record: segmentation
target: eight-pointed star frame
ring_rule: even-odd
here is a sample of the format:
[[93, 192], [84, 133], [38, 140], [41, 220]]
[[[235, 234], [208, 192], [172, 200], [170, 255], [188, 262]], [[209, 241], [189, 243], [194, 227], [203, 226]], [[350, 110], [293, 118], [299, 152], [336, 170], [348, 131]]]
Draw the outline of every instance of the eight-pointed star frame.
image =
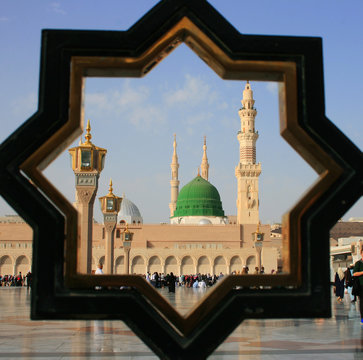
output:
[[[165, 0], [158, 4], [128, 31], [69, 31], [43, 30], [39, 108], [38, 112], [13, 134], [1, 147], [1, 185], [2, 195], [34, 229], [32, 315], [33, 319], [66, 318], [109, 319], [122, 319], [160, 356], [172, 358], [189, 356], [197, 350], [201, 358], [210, 354], [243, 319], [275, 317], [322, 317], [330, 315], [329, 256], [329, 229], [339, 218], [361, 195], [361, 152], [325, 118], [321, 46], [321, 39], [309, 38], [250, 36], [241, 35], [217, 12], [204, 0]], [[184, 42], [223, 79], [271, 80], [280, 82], [280, 133], [291, 145], [321, 176], [318, 181], [284, 218], [284, 267], [288, 274], [276, 276], [229, 276], [184, 318], [178, 313], [139, 276], [103, 276], [103, 285], [130, 285], [132, 289], [119, 292], [95, 293], [92, 288], [100, 283], [100, 278], [76, 273], [77, 229], [77, 217], [74, 208], [44, 177], [41, 171], [80, 134], [82, 126], [83, 78], [89, 76], [113, 76], [141, 77], [180, 43]], [[255, 284], [273, 286], [261, 292], [248, 288]], [[245, 288], [236, 290], [237, 285]]]

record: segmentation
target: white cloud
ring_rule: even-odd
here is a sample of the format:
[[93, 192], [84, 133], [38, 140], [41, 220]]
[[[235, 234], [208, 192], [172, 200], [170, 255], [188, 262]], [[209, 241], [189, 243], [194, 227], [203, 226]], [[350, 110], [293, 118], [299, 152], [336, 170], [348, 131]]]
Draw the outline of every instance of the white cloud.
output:
[[140, 86], [136, 88], [131, 87], [129, 82], [126, 82], [124, 85], [121, 93], [117, 93], [118, 99], [117, 104], [123, 108], [125, 107], [129, 107], [131, 105], [142, 106], [146, 102], [150, 95], [150, 90], [145, 86]]
[[145, 107], [138, 107], [134, 108], [128, 116], [127, 119], [130, 123], [137, 127], [137, 128], [146, 130], [147, 129], [153, 128], [156, 133], [158, 129], [157, 125], [164, 124], [166, 120], [166, 116], [160, 108], [153, 106], [147, 106]]
[[158, 133], [158, 126], [165, 123], [166, 119], [166, 114], [163, 108], [154, 104], [151, 98], [151, 90], [145, 86], [131, 86], [130, 81], [123, 82], [122, 89], [112, 90], [105, 92], [86, 93], [85, 101], [85, 105], [88, 117], [96, 118], [109, 119], [121, 118], [141, 130], [149, 130], [153, 128], [154, 133]]
[[109, 101], [105, 93], [92, 93], [90, 94], [86, 94], [85, 101], [88, 107], [89, 106], [90, 106], [101, 109], [106, 109], [110, 107]]
[[144, 86], [134, 87], [130, 86], [129, 80], [123, 84], [122, 90], [110, 90], [103, 92], [87, 92], [85, 98], [86, 106], [90, 106], [96, 109], [111, 111], [116, 113], [120, 113], [126, 109], [131, 109], [134, 107], [142, 107], [148, 100], [150, 96], [150, 92], [148, 88]]
[[186, 130], [187, 134], [191, 136], [194, 135], [194, 129], [191, 127], [187, 127]]
[[58, 2], [54, 2], [50, 4], [51, 10], [56, 13], [63, 15], [66, 15], [66, 12], [61, 8], [61, 4]]
[[270, 93], [274, 94], [278, 94], [278, 83], [276, 82], [267, 82], [266, 84], [266, 88]]
[[222, 102], [218, 104], [217, 105], [217, 109], [220, 110], [226, 110], [228, 109], [230, 105], [225, 101]]
[[211, 89], [209, 85], [204, 80], [199, 77], [194, 77], [186, 73], [184, 83], [182, 87], [169, 92], [164, 94], [164, 98], [165, 102], [168, 106], [180, 105], [181, 106], [193, 106], [212, 103], [210, 101], [216, 100], [217, 96]]
[[211, 113], [205, 112], [201, 112], [197, 113], [194, 113], [186, 118], [187, 123], [191, 125], [195, 125], [195, 124], [207, 121], [213, 118], [213, 116]]

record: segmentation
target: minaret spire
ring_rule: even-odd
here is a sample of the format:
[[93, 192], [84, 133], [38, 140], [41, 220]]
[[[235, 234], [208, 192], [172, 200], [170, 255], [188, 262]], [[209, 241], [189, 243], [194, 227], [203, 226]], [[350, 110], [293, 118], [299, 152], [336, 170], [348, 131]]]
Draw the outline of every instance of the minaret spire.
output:
[[237, 138], [240, 145], [240, 160], [238, 165], [235, 170], [235, 174], [238, 182], [237, 209], [237, 220], [238, 224], [259, 224], [259, 209], [258, 186], [258, 178], [261, 172], [261, 164], [256, 162], [256, 142], [259, 136], [255, 128], [255, 119], [257, 112], [254, 106], [255, 101], [253, 97], [253, 92], [248, 80], [243, 91], [242, 106], [238, 113], [241, 121], [241, 129], [238, 133]]
[[109, 186], [109, 191], [108, 195], [113, 195], [113, 188], [112, 179], [110, 179]]
[[176, 134], [174, 133], [173, 151], [172, 162], [172, 164], [176, 164], [178, 163], [178, 159], [176, 149], [177, 145], [176, 140]]
[[174, 134], [173, 148], [173, 152], [171, 166], [171, 178], [170, 182], [171, 188], [171, 201], [169, 205], [170, 211], [170, 217], [172, 217], [176, 208], [176, 205], [179, 192], [179, 188], [178, 171], [179, 166], [176, 148], [177, 147], [176, 138], [176, 134]]
[[91, 140], [92, 136], [90, 132], [91, 130], [90, 121], [88, 118], [86, 130], [85, 140], [86, 138], [85, 144], [92, 144], [90, 140]]
[[201, 166], [201, 177], [208, 181], [209, 169], [209, 165], [206, 150], [207, 150], [206, 141], [206, 136], [204, 136], [203, 154], [203, 156]]

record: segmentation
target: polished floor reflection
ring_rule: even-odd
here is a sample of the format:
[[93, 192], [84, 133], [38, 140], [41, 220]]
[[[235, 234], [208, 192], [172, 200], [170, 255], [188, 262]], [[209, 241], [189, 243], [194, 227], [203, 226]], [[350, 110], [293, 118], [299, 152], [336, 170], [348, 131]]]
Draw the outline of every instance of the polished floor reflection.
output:
[[[0, 318], [1, 322], [0, 343], [0, 358], [9, 359], [97, 359], [153, 359], [157, 358], [127, 326], [119, 321], [29, 321], [30, 297], [25, 288], [0, 288]], [[333, 298], [333, 318], [326, 319], [249, 320], [240, 325], [213, 354], [209, 359], [295, 359], [363, 359], [363, 329], [360, 324], [360, 317], [357, 303], [351, 303], [347, 295], [342, 303], [336, 303]], [[176, 288], [176, 294], [168, 294], [167, 289], [160, 290], [183, 314], [203, 295], [203, 290]]]

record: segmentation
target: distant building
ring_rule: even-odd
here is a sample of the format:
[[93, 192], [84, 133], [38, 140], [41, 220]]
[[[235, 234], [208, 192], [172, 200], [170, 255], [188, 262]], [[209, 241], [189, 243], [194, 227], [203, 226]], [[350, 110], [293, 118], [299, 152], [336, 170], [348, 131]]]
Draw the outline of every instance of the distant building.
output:
[[[171, 198], [169, 205], [170, 215], [170, 224], [144, 224], [143, 217], [137, 206], [124, 195], [118, 215], [117, 223], [114, 233], [114, 244], [112, 273], [120, 274], [124, 272], [125, 252], [123, 245], [123, 235], [127, 227], [132, 234], [129, 273], [144, 274], [148, 271], [166, 273], [172, 271], [176, 274], [205, 273], [214, 274], [240, 272], [245, 265], [252, 271], [260, 259], [266, 274], [282, 266], [281, 249], [282, 244], [281, 225], [261, 225], [259, 217], [259, 188], [258, 183], [261, 172], [261, 164], [256, 162], [256, 143], [258, 136], [255, 126], [256, 109], [251, 86], [248, 81], [243, 92], [242, 107], [238, 112], [240, 119], [240, 129], [237, 135], [239, 146], [239, 162], [235, 169], [235, 174], [237, 181], [237, 215], [225, 215], [218, 190], [210, 181], [206, 139], [204, 136], [202, 161], [197, 176], [179, 190], [179, 165], [176, 138], [174, 134], [170, 184]], [[69, 150], [72, 157], [72, 165], [76, 178], [76, 195], [75, 206], [80, 214], [81, 224], [80, 244], [84, 246], [81, 255], [81, 267], [87, 273], [96, 269], [97, 264], [105, 262], [105, 247], [107, 230], [104, 224], [92, 221], [93, 202], [96, 195], [98, 180], [104, 165], [107, 150], [96, 146], [91, 141], [91, 128], [88, 121], [85, 137], [86, 141]], [[32, 229], [17, 216], [0, 217], [0, 274], [14, 274], [20, 271], [25, 273], [30, 269], [32, 260]], [[339, 237], [348, 236], [357, 225], [356, 235], [361, 235], [362, 222], [356, 223], [350, 222], [348, 230], [342, 222], [332, 229], [334, 235]], [[256, 230], [264, 234], [263, 247], [256, 246]]]

